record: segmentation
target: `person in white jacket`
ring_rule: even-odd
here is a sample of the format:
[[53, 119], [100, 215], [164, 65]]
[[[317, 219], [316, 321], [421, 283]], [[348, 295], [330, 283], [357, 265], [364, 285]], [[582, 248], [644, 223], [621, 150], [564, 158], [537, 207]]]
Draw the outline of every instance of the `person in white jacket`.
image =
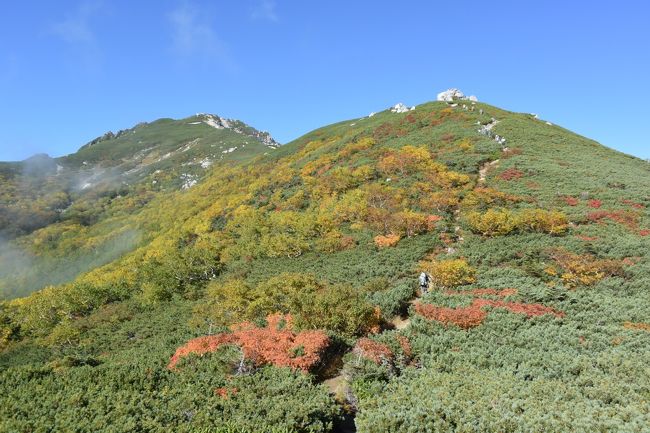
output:
[[428, 274], [424, 272], [422, 272], [419, 277], [419, 281], [420, 289], [422, 294], [426, 294], [427, 293], [429, 288], [430, 278]]

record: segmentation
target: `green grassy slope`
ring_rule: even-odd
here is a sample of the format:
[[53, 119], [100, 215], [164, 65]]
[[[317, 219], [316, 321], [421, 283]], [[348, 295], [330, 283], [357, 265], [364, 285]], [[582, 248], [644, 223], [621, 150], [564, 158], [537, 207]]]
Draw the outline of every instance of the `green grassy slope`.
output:
[[[460, 101], [457, 106], [432, 101], [406, 113], [385, 112], [320, 128], [272, 152], [260, 150], [252, 159], [211, 168], [195, 187], [154, 195], [132, 212], [116, 208], [97, 226], [108, 232], [127, 227], [141, 236], [134, 250], [67, 283], [0, 305], [0, 386], [7, 391], [0, 399], [0, 431], [148, 431], [266, 431], [272, 428], [312, 432], [333, 431], [344, 413], [353, 414], [358, 432], [488, 432], [645, 431], [650, 423], [650, 307], [647, 291], [650, 286], [650, 165], [527, 115], [509, 112], [486, 104]], [[263, 362], [229, 344], [211, 353], [186, 357], [175, 371], [166, 367], [176, 349], [195, 337], [230, 335], [227, 327], [247, 320], [263, 327], [267, 313], [291, 313], [295, 331], [324, 332], [331, 344], [308, 374], [280, 367], [282, 359], [300, 357], [308, 343], [281, 354], [272, 343], [273, 362]], [[149, 141], [174, 142], [175, 127], [162, 120]], [[417, 276], [422, 269], [430, 272], [435, 282], [430, 293], [416, 297]], [[331, 394], [322, 382], [337, 375], [338, 391]], [[85, 157], [68, 163], [88, 163], [98, 151], [90, 146]], [[121, 159], [119, 142], [110, 160]], [[478, 133], [487, 125], [491, 135]], [[204, 347], [191, 340], [187, 347]]]

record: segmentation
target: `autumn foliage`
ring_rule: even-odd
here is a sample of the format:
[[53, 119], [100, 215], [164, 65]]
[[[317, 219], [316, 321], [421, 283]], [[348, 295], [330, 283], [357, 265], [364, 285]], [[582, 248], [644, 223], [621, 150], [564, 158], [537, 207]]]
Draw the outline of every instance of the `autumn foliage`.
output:
[[387, 235], [379, 235], [374, 238], [374, 242], [377, 247], [381, 248], [392, 247], [396, 245], [400, 241], [401, 237], [396, 234], [389, 234]]
[[586, 217], [590, 222], [601, 223], [605, 220], [609, 220], [623, 225], [631, 229], [635, 229], [638, 224], [638, 216], [635, 212], [620, 210], [615, 210], [611, 211], [603, 210], [601, 211], [595, 211], [588, 213]]
[[438, 287], [454, 287], [472, 283], [476, 281], [476, 270], [463, 259], [450, 259], [452, 260], [432, 261], [421, 263], [421, 268], [430, 275], [432, 284]]
[[501, 173], [499, 174], [499, 178], [506, 181], [516, 180], [521, 178], [524, 174], [525, 173], [515, 168], [508, 168]]
[[518, 290], [514, 288], [498, 289], [487, 288], [483, 289], [475, 289], [469, 290], [453, 291], [449, 290], [444, 292], [445, 295], [458, 295], [481, 296], [493, 296], [504, 297], [516, 295], [518, 292]]
[[360, 338], [357, 342], [352, 352], [359, 356], [372, 361], [378, 364], [388, 361], [393, 357], [393, 351], [386, 345], [370, 339], [368, 338]]
[[327, 334], [319, 330], [312, 330], [296, 333], [291, 330], [291, 316], [277, 314], [268, 316], [266, 327], [258, 327], [246, 322], [236, 326], [233, 332], [195, 338], [178, 348], [168, 364], [168, 369], [174, 369], [181, 359], [191, 354], [203, 355], [214, 352], [224, 345], [231, 344], [241, 347], [244, 358], [257, 366], [270, 365], [281, 367], [286, 367], [307, 372], [321, 360], [322, 353], [328, 346], [330, 342]]
[[542, 316], [540, 315], [551, 314], [557, 317], [563, 317], [564, 313], [540, 304], [533, 304], [495, 300], [481, 299], [474, 299], [469, 306], [453, 308], [447, 307], [442, 307], [430, 304], [424, 304], [418, 303], [415, 307], [417, 313], [429, 320], [437, 321], [446, 325], [451, 324], [455, 325], [463, 329], [469, 329], [481, 325], [487, 316], [487, 312], [482, 308], [486, 307], [501, 308], [514, 313], [523, 314], [529, 317]]
[[487, 312], [473, 304], [467, 307], [450, 308], [448, 307], [441, 307], [430, 304], [416, 304], [415, 309], [417, 313], [429, 320], [433, 320], [442, 323], [446, 325], [451, 324], [455, 325], [463, 329], [469, 329], [480, 325], [487, 316]]
[[572, 288], [580, 286], [591, 286], [606, 277], [617, 275], [622, 275], [624, 262], [622, 261], [610, 259], [598, 259], [591, 255], [587, 254], [582, 255], [574, 254], [564, 250], [557, 249], [550, 254], [560, 268], [561, 279], [565, 286]]
[[626, 321], [628, 322], [624, 322], [623, 326], [627, 329], [636, 330], [640, 330], [648, 332], [650, 332], [650, 324], [646, 323], [637, 323]]

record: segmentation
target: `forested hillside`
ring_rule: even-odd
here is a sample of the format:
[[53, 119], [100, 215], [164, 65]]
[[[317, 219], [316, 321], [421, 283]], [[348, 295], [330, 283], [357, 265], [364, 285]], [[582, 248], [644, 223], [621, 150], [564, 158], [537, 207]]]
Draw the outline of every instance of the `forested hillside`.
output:
[[[119, 254], [29, 296], [0, 302], [0, 432], [166, 432], [327, 432], [331, 431], [388, 432], [645, 432], [650, 424], [650, 192], [650, 165], [526, 114], [514, 113], [470, 100], [452, 100], [390, 110], [320, 128], [279, 148], [256, 133], [209, 126], [204, 118], [154, 122], [94, 143], [55, 163], [78, 170], [95, 163], [136, 177], [120, 192], [107, 198], [78, 196], [70, 208], [39, 227], [15, 227], [13, 245], [58, 258], [128, 239]], [[37, 209], [52, 208], [53, 193], [47, 189], [56, 172], [31, 190], [45, 203]], [[218, 137], [187, 137], [191, 128], [240, 140], [239, 147]], [[417, 279], [423, 270], [432, 276], [430, 293], [419, 293]], [[199, 153], [180, 160], [189, 139], [206, 145]], [[74, 212], [92, 217], [90, 225], [68, 217]], [[186, 174], [196, 174], [195, 183], [185, 188]], [[8, 173], [2, 185], [16, 185]], [[134, 148], [143, 158], [131, 161]], [[160, 146], [150, 152], [144, 141]]]

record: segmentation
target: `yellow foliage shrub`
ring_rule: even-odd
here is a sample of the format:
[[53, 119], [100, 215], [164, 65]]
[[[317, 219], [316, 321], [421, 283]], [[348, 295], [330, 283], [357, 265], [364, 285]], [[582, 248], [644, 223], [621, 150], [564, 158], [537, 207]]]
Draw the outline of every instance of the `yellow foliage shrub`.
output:
[[470, 212], [467, 217], [470, 228], [473, 232], [485, 236], [497, 236], [509, 234], [516, 228], [516, 221], [511, 211], [504, 209], [491, 209], [484, 213], [474, 212]]
[[516, 213], [506, 209], [490, 209], [484, 213], [476, 212], [470, 212], [466, 218], [471, 230], [475, 233], [485, 236], [497, 236], [506, 235], [516, 230], [523, 232], [536, 232], [547, 233], [553, 235], [557, 235], [565, 233], [568, 229], [568, 219], [566, 215], [559, 211], [551, 211], [540, 209], [526, 209]]
[[437, 287], [450, 288], [462, 285], [471, 284], [476, 282], [476, 270], [463, 259], [450, 259], [452, 260], [432, 261], [420, 263], [422, 270], [430, 275], [432, 284]]
[[606, 259], [598, 259], [589, 254], [581, 255], [574, 254], [564, 250], [560, 249], [553, 251], [552, 256], [561, 269], [561, 278], [564, 285], [569, 288], [574, 288], [582, 286], [591, 286], [606, 277], [616, 275], [622, 275], [623, 271], [622, 266], [624, 262], [618, 260]]
[[568, 218], [563, 212], [557, 211], [549, 211], [541, 209], [525, 209], [518, 214], [516, 220], [517, 227], [522, 231], [533, 232], [541, 232], [555, 235], [565, 233], [568, 228]]

